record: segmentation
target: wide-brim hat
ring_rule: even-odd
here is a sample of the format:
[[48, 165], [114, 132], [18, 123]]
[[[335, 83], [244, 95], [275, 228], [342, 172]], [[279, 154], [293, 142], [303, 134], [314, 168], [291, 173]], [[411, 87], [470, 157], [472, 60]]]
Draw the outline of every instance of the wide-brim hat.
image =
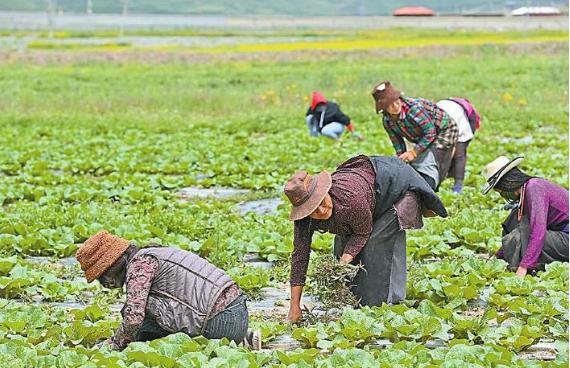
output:
[[371, 93], [375, 101], [376, 112], [382, 112], [402, 95], [402, 92], [398, 90], [393, 87], [390, 81], [384, 81], [376, 85], [373, 89]]
[[299, 171], [293, 175], [285, 185], [284, 191], [293, 206], [289, 218], [292, 221], [300, 220], [308, 216], [316, 210], [321, 203], [332, 186], [332, 178], [330, 173], [324, 171], [315, 176], [310, 175], [304, 171]]
[[80, 264], [81, 268], [84, 271], [88, 284], [98, 278], [112, 266], [124, 253], [129, 246], [130, 242], [103, 230], [92, 236], [83, 243], [76, 254], [76, 258]]
[[483, 174], [487, 183], [482, 190], [482, 194], [487, 194], [498, 183], [500, 179], [512, 169], [520, 165], [524, 160], [524, 156], [519, 156], [511, 160], [510, 160], [505, 156], [500, 156], [485, 167], [483, 171]]

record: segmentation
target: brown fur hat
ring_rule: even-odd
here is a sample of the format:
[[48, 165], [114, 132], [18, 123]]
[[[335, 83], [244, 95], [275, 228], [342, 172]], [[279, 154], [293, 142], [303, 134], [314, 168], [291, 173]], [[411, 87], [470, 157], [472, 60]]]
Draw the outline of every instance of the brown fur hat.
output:
[[106, 271], [124, 254], [130, 243], [129, 241], [114, 235], [104, 230], [102, 230], [85, 241], [76, 254], [76, 258], [80, 264], [81, 268], [85, 273], [85, 277], [89, 283], [93, 281], [102, 275]]

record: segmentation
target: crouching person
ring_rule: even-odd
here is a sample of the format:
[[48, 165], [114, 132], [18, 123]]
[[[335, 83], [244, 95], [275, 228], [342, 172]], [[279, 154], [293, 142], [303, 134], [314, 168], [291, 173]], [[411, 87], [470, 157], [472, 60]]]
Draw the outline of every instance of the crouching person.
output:
[[226, 338], [250, 346], [254, 349], [260, 349], [260, 335], [248, 332], [248, 312], [246, 304], [246, 297], [235, 282], [223, 271], [197, 255], [183, 250], [155, 245], [142, 249], [128, 241], [105, 231], [101, 231], [85, 241], [78, 251], [76, 257], [89, 283], [97, 279], [105, 288], [122, 288], [125, 284], [127, 297], [121, 312], [123, 320], [115, 335], [107, 341], [113, 350], [122, 350], [132, 341], [147, 341], [180, 332], [193, 336], [202, 335], [207, 338], [215, 339]]
[[569, 252], [569, 194], [566, 189], [545, 179], [529, 176], [517, 167], [523, 162], [523, 156], [510, 160], [506, 156], [501, 156], [485, 167], [484, 173], [487, 183], [482, 194], [486, 194], [492, 189], [499, 193], [505, 200], [518, 203], [503, 224], [502, 248], [497, 252], [497, 257], [506, 260], [509, 270], [516, 271], [516, 276], [523, 277], [529, 272], [533, 272], [544, 269], [545, 265], [555, 261], [568, 262]]

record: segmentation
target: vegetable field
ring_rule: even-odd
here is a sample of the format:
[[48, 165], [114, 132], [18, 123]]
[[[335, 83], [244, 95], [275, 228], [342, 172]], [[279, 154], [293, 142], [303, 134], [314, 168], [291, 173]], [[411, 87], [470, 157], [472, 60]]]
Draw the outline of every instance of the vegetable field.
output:
[[[41, 38], [22, 50], [0, 49], [0, 367], [464, 367], [568, 367], [568, 263], [553, 263], [533, 277], [517, 278], [494, 254], [500, 245], [501, 222], [508, 215], [498, 194], [481, 196], [483, 166], [499, 155], [525, 154], [524, 170], [568, 188], [568, 32], [541, 31], [493, 33], [398, 30], [382, 31], [383, 42], [375, 43], [374, 31], [322, 33], [306, 37], [299, 32], [296, 42], [264, 43], [262, 36], [254, 42], [224, 46], [214, 41], [229, 35], [212, 33], [212, 47], [156, 46], [141, 49], [124, 43], [75, 46]], [[469, 148], [464, 194], [453, 195], [450, 180], [439, 191], [451, 217], [426, 219], [424, 229], [408, 232], [408, 284], [405, 304], [372, 308], [336, 310], [325, 314], [315, 297], [310, 298], [312, 316], [299, 327], [287, 324], [289, 257], [292, 250], [293, 226], [287, 219], [289, 207], [281, 191], [285, 182], [296, 170], [329, 171], [354, 154], [393, 155], [393, 149], [369, 94], [374, 84], [388, 78], [408, 95], [436, 100], [451, 96], [467, 96], [483, 115], [482, 126]], [[194, 251], [228, 272], [251, 298], [250, 325], [262, 329], [264, 349], [256, 353], [232, 343], [177, 334], [147, 343], [133, 343], [121, 353], [92, 347], [111, 336], [120, 323], [119, 310], [125, 295], [86, 282], [73, 256], [81, 243], [102, 228], [142, 245], [153, 242]], [[362, 142], [345, 136], [339, 142], [310, 138], [303, 118], [314, 88], [339, 103], [365, 138]], [[322, 257], [332, 253], [332, 236], [315, 235], [312, 257]], [[182, 189], [241, 189], [226, 195], [180, 197]], [[265, 211], [247, 211], [248, 202], [272, 198], [278, 206]], [[311, 269], [308, 278], [308, 294], [319, 294], [311, 284]], [[268, 290], [280, 296], [267, 303]]]

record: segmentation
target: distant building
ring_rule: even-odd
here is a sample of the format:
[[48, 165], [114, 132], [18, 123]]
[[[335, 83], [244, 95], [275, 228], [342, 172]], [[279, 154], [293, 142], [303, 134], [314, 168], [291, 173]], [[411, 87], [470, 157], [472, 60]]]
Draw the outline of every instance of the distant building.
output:
[[433, 16], [436, 14], [435, 13], [432, 9], [424, 7], [403, 7], [401, 8], [395, 9], [393, 12], [393, 16]]
[[561, 14], [561, 10], [555, 7], [548, 7], [521, 7], [516, 9], [511, 12], [511, 15], [516, 16], [542, 16], [559, 15]]

